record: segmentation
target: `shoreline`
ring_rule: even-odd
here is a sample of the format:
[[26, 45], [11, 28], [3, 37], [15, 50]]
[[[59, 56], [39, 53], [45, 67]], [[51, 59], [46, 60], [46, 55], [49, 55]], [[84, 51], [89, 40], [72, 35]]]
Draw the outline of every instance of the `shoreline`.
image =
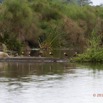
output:
[[0, 58], [0, 62], [39, 62], [37, 63], [45, 62], [49, 63], [54, 62], [60, 63], [65, 62], [69, 62], [69, 60], [64, 58], [60, 58], [46, 57], [3, 57], [5, 58]]

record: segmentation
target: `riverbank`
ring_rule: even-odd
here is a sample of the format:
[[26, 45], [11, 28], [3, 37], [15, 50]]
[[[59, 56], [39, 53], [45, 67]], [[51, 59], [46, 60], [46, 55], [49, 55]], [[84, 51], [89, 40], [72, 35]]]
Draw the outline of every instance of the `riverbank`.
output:
[[39, 63], [42, 62], [48, 62], [46, 63], [53, 62], [59, 62], [60, 63], [65, 62], [69, 62], [69, 60], [67, 59], [54, 58], [52, 57], [53, 58], [47, 57], [6, 57], [4, 58], [0, 58], [0, 62], [35, 62]]

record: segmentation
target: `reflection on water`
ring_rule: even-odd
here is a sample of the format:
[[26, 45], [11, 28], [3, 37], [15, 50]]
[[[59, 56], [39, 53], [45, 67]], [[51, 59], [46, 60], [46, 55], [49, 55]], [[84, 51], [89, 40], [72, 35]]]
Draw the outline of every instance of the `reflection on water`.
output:
[[0, 63], [0, 103], [44, 103], [42, 102], [49, 103], [102, 103], [102, 98], [94, 98], [93, 95], [95, 93], [101, 93], [103, 94], [102, 88], [103, 82], [103, 65], [101, 64], [84, 64], [82, 65], [66, 63], [19, 63]]
[[48, 75], [56, 74], [59, 75], [63, 75], [65, 73], [69, 72], [73, 72], [73, 70], [70, 71], [70, 68], [74, 68], [75, 70], [75, 66], [73, 64], [61, 63], [62, 64], [58, 63], [46, 63], [48, 64], [42, 63], [0, 63], [0, 77], [17, 78], [27, 77], [31, 75], [41, 76]]

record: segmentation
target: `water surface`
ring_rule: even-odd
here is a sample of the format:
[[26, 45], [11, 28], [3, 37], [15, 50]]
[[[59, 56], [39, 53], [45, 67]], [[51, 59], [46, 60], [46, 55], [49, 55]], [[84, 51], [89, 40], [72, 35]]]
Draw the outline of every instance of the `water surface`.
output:
[[0, 103], [102, 103], [102, 101], [103, 97], [94, 97], [93, 94], [103, 94], [103, 65], [101, 64], [82, 64], [82, 65], [66, 63], [0, 63]]

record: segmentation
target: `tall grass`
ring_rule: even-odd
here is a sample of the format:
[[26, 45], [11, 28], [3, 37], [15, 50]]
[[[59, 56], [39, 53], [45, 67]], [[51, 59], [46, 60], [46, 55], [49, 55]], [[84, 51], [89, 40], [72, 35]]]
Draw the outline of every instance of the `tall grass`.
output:
[[82, 54], [79, 54], [76, 58], [75, 56], [74, 61], [81, 62], [103, 62], [103, 49], [101, 46], [100, 48], [101, 37], [99, 34], [97, 37], [96, 32], [97, 34], [96, 29], [94, 29], [91, 35], [91, 37], [89, 41], [90, 44], [86, 51]]

